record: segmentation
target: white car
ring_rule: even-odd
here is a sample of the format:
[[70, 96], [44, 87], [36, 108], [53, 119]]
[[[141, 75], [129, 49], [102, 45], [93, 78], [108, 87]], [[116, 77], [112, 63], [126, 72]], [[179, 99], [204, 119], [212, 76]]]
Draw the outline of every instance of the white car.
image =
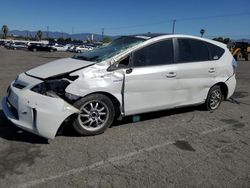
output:
[[81, 45], [79, 47], [78, 45], [75, 49], [74, 48], [75, 52], [80, 53], [85, 52], [83, 51], [93, 50], [93, 47], [89, 46]]
[[207, 110], [216, 110], [224, 99], [228, 99], [234, 92], [236, 85], [235, 72], [236, 62], [225, 45], [218, 42], [198, 37], [183, 35], [169, 35], [149, 34], [120, 37], [107, 46], [88, 51], [70, 58], [57, 60], [22, 73], [11, 84], [8, 90], [8, 95], [2, 99], [3, 110], [8, 119], [18, 126], [31, 132], [47, 138], [54, 138], [59, 128], [64, 121], [71, 122], [74, 129], [81, 135], [94, 135], [102, 133], [110, 126], [115, 118], [131, 115], [185, 106], [203, 104]]
[[67, 51], [68, 47], [69, 46], [65, 46], [61, 44], [56, 44], [52, 46], [51, 47], [55, 49], [57, 50], [55, 51]]

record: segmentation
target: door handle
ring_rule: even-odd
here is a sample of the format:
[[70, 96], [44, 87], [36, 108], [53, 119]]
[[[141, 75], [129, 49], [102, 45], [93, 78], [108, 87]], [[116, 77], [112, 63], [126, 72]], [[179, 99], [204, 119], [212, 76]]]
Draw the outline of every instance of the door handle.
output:
[[210, 73], [214, 73], [215, 72], [215, 68], [210, 68], [208, 72]]
[[170, 72], [166, 74], [167, 79], [168, 78], [172, 78], [177, 76], [178, 75], [174, 72]]
[[133, 69], [131, 68], [127, 69], [126, 70], [126, 74], [128, 74], [132, 73]]

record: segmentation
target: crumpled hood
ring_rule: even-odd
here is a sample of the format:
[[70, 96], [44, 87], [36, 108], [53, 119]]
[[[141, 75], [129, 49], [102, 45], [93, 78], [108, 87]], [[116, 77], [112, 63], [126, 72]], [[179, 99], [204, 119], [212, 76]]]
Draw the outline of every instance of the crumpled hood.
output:
[[70, 58], [66, 58], [62, 59], [59, 59], [37, 67], [30, 70], [26, 72], [29, 75], [43, 79], [47, 79], [46, 78], [58, 75], [71, 72], [78, 69], [83, 68], [92, 64], [94, 64], [94, 62], [87, 61]]

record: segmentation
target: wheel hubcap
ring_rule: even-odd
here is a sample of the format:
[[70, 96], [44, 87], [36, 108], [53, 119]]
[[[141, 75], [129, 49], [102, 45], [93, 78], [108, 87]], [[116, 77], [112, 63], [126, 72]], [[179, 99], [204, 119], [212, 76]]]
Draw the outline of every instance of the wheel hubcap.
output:
[[222, 96], [220, 90], [218, 89], [216, 90], [214, 90], [211, 95], [210, 100], [210, 108], [212, 109], [216, 109], [219, 105], [221, 101]]
[[107, 119], [109, 111], [108, 111], [107, 105], [99, 101], [93, 101], [85, 103], [81, 108], [80, 107], [81, 112], [78, 116], [78, 121], [81, 126], [85, 129], [89, 130], [90, 131], [94, 131], [99, 129], [103, 127], [105, 124], [108, 118]]

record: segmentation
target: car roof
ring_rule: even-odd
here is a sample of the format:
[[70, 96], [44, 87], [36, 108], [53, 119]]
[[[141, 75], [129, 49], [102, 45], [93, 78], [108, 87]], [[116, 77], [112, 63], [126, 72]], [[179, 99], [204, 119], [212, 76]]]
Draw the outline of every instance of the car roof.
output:
[[168, 33], [152, 33], [148, 32], [150, 33], [143, 33], [139, 34], [127, 35], [128, 36], [133, 37], [146, 39], [146, 40], [161, 36], [168, 35], [170, 34]]

